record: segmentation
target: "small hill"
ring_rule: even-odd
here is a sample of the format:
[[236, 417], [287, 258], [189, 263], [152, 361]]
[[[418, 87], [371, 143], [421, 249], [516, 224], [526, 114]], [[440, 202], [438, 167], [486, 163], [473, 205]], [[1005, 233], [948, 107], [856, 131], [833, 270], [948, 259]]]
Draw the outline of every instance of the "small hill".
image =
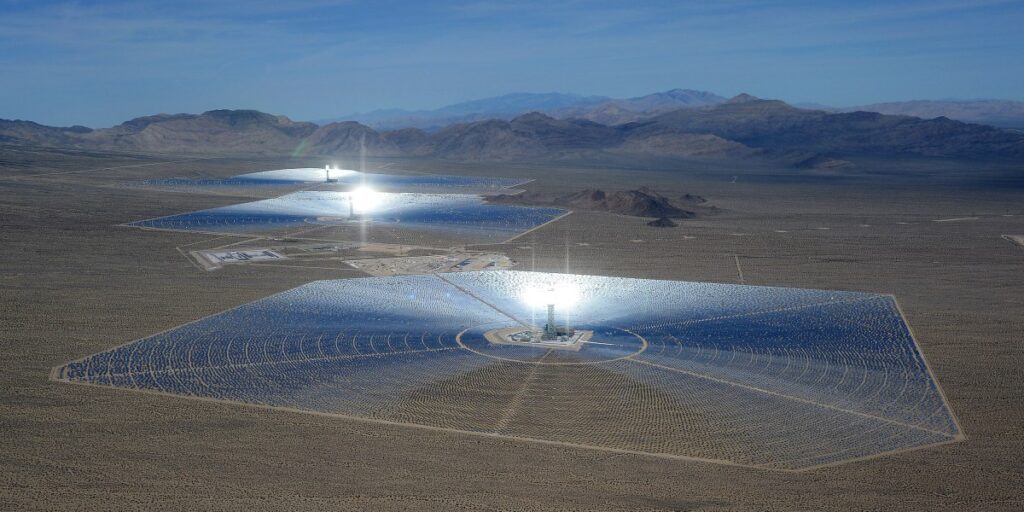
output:
[[679, 196], [678, 200], [683, 202], [684, 204], [699, 205], [706, 203], [707, 199], [699, 195], [691, 194], [688, 193], [681, 196]]
[[642, 188], [634, 190], [619, 190], [607, 195], [602, 190], [596, 189], [585, 190], [578, 194], [558, 199], [556, 203], [570, 205], [577, 208], [602, 211], [637, 217], [656, 217], [689, 218], [694, 216], [693, 212], [677, 207], [667, 198], [648, 188]]
[[163, 114], [133, 119], [112, 128], [95, 130], [73, 138], [75, 146], [162, 153], [239, 153], [272, 154], [289, 152], [295, 149], [301, 140], [316, 131], [317, 126], [311, 123], [294, 122], [284, 116], [276, 116], [253, 110], [215, 110], [197, 114]]
[[0, 143], [23, 145], [50, 146], [71, 146], [76, 137], [93, 131], [83, 126], [61, 127], [53, 127], [39, 124], [31, 121], [15, 120], [6, 120], [0, 119]]
[[675, 227], [679, 225], [667, 217], [662, 217], [655, 220], [648, 222], [647, 225], [653, 227]]
[[487, 197], [488, 202], [566, 207], [577, 210], [599, 211], [639, 217], [692, 218], [696, 216], [695, 212], [684, 209], [674, 204], [672, 200], [646, 187], [640, 189], [619, 191], [608, 193], [599, 189], [586, 189], [575, 193], [562, 196], [551, 196], [543, 193], [529, 192], [517, 195], [502, 195]]

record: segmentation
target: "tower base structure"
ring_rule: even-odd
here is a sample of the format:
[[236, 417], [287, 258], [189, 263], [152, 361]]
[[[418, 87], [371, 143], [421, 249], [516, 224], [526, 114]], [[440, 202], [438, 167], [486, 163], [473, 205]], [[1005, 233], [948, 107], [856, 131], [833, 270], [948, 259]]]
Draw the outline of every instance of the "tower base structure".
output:
[[489, 342], [500, 345], [512, 345], [561, 350], [579, 351], [583, 344], [587, 343], [593, 335], [593, 331], [587, 330], [577, 330], [569, 331], [554, 337], [547, 335], [545, 329], [539, 328], [525, 328], [521, 326], [510, 327], [492, 330], [485, 333], [485, 337]]

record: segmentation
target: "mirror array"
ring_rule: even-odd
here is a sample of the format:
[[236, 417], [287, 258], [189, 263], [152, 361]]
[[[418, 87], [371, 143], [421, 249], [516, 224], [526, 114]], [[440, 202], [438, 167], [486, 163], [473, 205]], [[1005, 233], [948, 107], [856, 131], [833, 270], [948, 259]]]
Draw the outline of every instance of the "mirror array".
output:
[[[64, 381], [166, 393], [534, 441], [781, 470], [801, 470], [961, 439], [961, 432], [891, 295], [508, 271], [478, 272], [318, 281], [64, 365], [53, 376]], [[544, 323], [545, 305], [523, 299], [534, 290], [570, 290], [573, 300], [553, 305], [559, 321], [594, 332], [577, 350], [494, 343], [487, 333], [510, 327], [534, 328]]]
[[247, 173], [225, 178], [190, 179], [186, 178], [168, 178], [144, 180], [138, 185], [161, 188], [197, 187], [201, 188], [232, 187], [291, 186], [323, 184], [332, 184], [352, 186], [369, 186], [377, 189], [400, 190], [422, 190], [431, 189], [444, 191], [461, 190], [478, 192], [499, 191], [527, 183], [529, 179], [513, 178], [423, 174], [408, 175], [372, 173], [349, 170], [317, 168], [293, 168]]
[[492, 243], [501, 242], [567, 214], [567, 209], [487, 204], [478, 195], [458, 194], [424, 194], [414, 193], [301, 191], [273, 198], [128, 223], [127, 226], [169, 230], [236, 233], [264, 233], [304, 226], [309, 228], [366, 224], [391, 225], [404, 230], [451, 233], [477, 243]]

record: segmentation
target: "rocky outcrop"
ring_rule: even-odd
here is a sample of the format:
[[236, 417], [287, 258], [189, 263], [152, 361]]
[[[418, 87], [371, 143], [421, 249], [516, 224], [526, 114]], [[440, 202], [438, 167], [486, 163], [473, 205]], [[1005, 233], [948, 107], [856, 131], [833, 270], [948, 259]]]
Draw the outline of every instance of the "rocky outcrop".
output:
[[488, 202], [567, 207], [577, 210], [600, 211], [638, 217], [692, 218], [696, 216], [695, 212], [681, 207], [668, 198], [646, 187], [634, 190], [617, 191], [608, 193], [599, 189], [588, 189], [562, 196], [552, 196], [541, 193], [525, 193], [517, 195], [499, 195], [488, 198]]

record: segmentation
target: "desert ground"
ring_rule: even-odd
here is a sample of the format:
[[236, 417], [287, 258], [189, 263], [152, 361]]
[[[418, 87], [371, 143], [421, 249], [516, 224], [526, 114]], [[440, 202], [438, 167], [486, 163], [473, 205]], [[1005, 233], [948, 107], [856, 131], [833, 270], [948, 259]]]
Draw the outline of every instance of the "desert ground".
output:
[[0, 379], [0, 510], [189, 509], [224, 510], [410, 510], [1019, 510], [1024, 507], [1024, 345], [1024, 249], [1006, 237], [1024, 235], [1024, 182], [1019, 169], [925, 160], [864, 162], [840, 173], [762, 168], [741, 162], [726, 164], [611, 161], [602, 163], [476, 164], [420, 159], [366, 159], [366, 170], [534, 178], [525, 188], [571, 192], [586, 188], [622, 189], [647, 186], [666, 194], [698, 193], [720, 209], [717, 213], [680, 221], [678, 228], [648, 228], [647, 219], [579, 211], [506, 244], [472, 246], [472, 250], [505, 253], [523, 269], [616, 276], [892, 293], [896, 297], [967, 439], [961, 441], [796, 474], [455, 434], [330, 417], [55, 382], [49, 378], [54, 366], [315, 280], [367, 276], [346, 265], [228, 265], [214, 272], [199, 269], [182, 252], [221, 246], [234, 240], [209, 234], [153, 231], [123, 227], [121, 223], [241, 202], [281, 191], [166, 191], [124, 186], [137, 180], [166, 177], [215, 177], [276, 168], [324, 165], [321, 158], [195, 158], [0, 147], [0, 298], [2, 365]]

